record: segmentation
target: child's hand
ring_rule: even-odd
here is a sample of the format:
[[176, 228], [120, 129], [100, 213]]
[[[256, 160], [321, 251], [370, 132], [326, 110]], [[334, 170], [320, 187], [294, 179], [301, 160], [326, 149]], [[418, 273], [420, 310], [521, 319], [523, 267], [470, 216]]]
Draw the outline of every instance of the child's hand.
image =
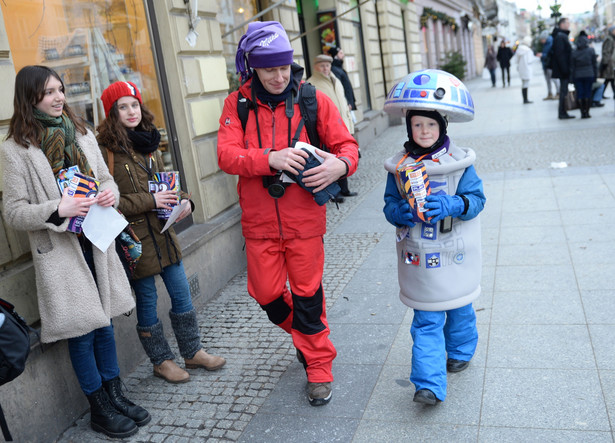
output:
[[398, 226], [405, 226], [414, 227], [413, 216], [408, 202], [402, 198], [396, 206], [392, 207], [390, 211], [387, 215], [387, 219], [392, 223]]
[[464, 203], [461, 197], [456, 195], [452, 196], [448, 195], [428, 195], [426, 198], [426, 202], [423, 207], [430, 210], [424, 214], [429, 218], [429, 224], [434, 224], [448, 216], [455, 217], [459, 217], [464, 212]]

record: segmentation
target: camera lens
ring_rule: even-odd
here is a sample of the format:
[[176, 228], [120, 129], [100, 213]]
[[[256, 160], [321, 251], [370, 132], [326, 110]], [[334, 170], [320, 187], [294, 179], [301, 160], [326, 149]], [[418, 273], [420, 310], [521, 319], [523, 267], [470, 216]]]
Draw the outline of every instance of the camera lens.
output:
[[283, 184], [279, 183], [273, 183], [267, 187], [268, 191], [268, 192], [271, 197], [275, 199], [279, 198], [283, 196], [285, 192], [285, 188]]

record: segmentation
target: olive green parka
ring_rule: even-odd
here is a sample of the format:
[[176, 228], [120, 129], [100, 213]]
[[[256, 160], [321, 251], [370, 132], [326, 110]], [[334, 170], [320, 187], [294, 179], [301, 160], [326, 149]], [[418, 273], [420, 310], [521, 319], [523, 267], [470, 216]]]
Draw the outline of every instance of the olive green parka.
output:
[[[181, 260], [181, 251], [175, 231], [172, 227], [161, 234], [165, 221], [159, 219], [155, 207], [155, 201], [152, 193], [150, 193], [148, 183], [153, 173], [165, 171], [164, 165], [160, 151], [156, 150], [151, 154], [141, 154], [130, 148], [126, 150], [113, 150], [113, 166], [109, 165], [109, 149], [101, 144], [100, 149], [119, 189], [120, 195], [119, 209], [130, 223], [135, 233], [142, 243], [142, 255], [133, 276], [135, 280], [161, 273], [162, 269]], [[187, 198], [187, 194], [180, 193], [182, 199]]]

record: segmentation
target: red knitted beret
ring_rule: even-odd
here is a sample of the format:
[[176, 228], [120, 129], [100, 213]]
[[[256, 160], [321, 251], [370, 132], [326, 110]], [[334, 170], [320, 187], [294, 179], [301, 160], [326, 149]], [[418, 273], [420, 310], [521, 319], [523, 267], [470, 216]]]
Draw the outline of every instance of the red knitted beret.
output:
[[107, 117], [114, 103], [121, 98], [127, 96], [135, 97], [142, 105], [142, 100], [140, 92], [136, 85], [131, 82], [118, 81], [112, 84], [105, 89], [100, 97], [103, 103], [106, 118]]

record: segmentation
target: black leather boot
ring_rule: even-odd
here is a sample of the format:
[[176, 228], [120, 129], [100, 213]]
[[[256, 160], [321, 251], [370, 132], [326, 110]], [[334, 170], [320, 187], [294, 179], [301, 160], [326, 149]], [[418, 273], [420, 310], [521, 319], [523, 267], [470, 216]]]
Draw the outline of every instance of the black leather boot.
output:
[[150, 422], [151, 416], [148, 411], [132, 402], [123, 395], [121, 387], [121, 381], [119, 377], [113, 379], [108, 381], [103, 381], [103, 386], [108, 395], [111, 402], [114, 407], [125, 416], [133, 420], [137, 426], [142, 426]]
[[528, 88], [522, 88], [523, 103], [525, 104], [529, 104], [533, 103], [528, 98]]
[[102, 386], [98, 390], [87, 396], [90, 405], [91, 421], [91, 426], [94, 431], [102, 433], [113, 438], [124, 438], [135, 434], [138, 430], [136, 423], [130, 418], [123, 415], [115, 409], [111, 402], [107, 393]]
[[591, 118], [591, 116], [589, 112], [591, 107], [591, 98], [585, 98], [584, 101], [585, 115], [587, 116], [584, 118]]

